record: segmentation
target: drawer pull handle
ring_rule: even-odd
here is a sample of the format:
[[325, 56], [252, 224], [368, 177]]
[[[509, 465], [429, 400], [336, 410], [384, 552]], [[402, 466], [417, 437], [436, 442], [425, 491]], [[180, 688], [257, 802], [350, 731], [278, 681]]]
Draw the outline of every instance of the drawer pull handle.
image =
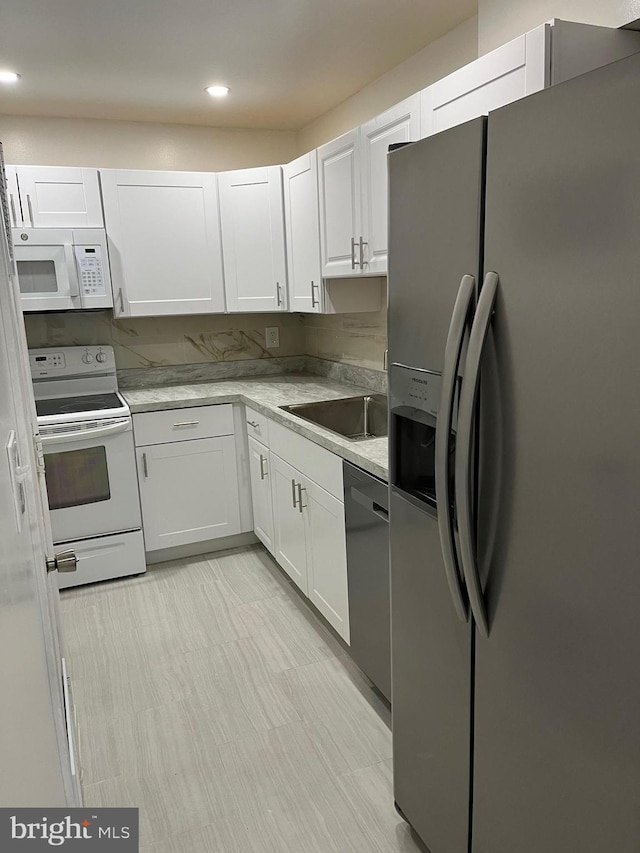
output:
[[261, 454], [259, 455], [260, 465], [260, 476], [261, 480], [264, 480], [266, 476], [266, 471], [265, 471], [263, 466], [266, 461], [266, 457], [265, 457]]
[[247, 424], [253, 428], [255, 429], [259, 429], [259, 423], [254, 421], [247, 421]]
[[308, 505], [302, 503], [302, 491], [306, 492], [306, 488], [301, 486], [301, 484], [297, 484], [298, 498], [298, 504], [299, 512], [302, 513], [304, 508]]
[[199, 424], [199, 421], [195, 420], [196, 421], [190, 421], [178, 422], [173, 424], [174, 427], [178, 427], [195, 426]]

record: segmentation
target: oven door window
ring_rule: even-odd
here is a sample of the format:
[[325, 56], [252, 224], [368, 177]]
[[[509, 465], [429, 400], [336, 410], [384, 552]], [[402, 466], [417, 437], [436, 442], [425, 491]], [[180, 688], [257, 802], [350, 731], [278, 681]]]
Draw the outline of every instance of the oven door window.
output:
[[47, 453], [45, 457], [47, 490], [50, 510], [62, 509], [110, 500], [111, 492], [108, 473], [107, 458], [105, 447], [99, 446], [76, 450], [52, 453]]

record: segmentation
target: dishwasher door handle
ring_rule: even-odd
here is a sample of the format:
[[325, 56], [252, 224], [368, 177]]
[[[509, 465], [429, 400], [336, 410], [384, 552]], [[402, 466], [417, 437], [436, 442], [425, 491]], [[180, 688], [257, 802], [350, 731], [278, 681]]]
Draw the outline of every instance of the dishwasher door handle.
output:
[[351, 497], [360, 505], [386, 522], [389, 520], [389, 514], [387, 509], [366, 495], [354, 486], [353, 485], [350, 489]]

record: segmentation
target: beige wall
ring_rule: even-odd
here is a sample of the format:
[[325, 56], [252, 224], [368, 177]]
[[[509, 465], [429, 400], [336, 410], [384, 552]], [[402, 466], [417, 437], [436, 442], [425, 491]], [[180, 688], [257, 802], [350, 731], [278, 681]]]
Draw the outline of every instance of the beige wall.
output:
[[613, 27], [618, 27], [640, 18], [640, 0], [479, 0], [478, 30], [479, 54], [483, 54], [554, 17], [567, 20]]
[[432, 43], [331, 110], [299, 131], [299, 154], [304, 153], [326, 142], [355, 127], [478, 57], [477, 18], [473, 17]]
[[169, 170], [213, 171], [282, 163], [293, 159], [297, 152], [297, 134], [292, 131], [271, 131], [213, 128], [179, 125], [83, 119], [46, 118], [0, 115], [0, 139], [3, 143], [5, 162], [14, 164], [64, 165]]

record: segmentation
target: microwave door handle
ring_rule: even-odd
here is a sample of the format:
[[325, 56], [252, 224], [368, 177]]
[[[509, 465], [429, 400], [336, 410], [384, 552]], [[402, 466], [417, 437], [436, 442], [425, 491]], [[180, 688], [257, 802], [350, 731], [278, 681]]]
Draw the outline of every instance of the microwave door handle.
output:
[[468, 325], [475, 292], [475, 277], [463, 274], [453, 310], [446, 343], [435, 439], [435, 487], [439, 533], [445, 573], [456, 612], [461, 621], [468, 621], [468, 607], [462, 590], [461, 575], [454, 537], [454, 525], [449, 476], [449, 463], [454, 401], [458, 373], [465, 332]]
[[78, 440], [92, 439], [98, 437], [115, 434], [128, 431], [131, 427], [129, 420], [123, 422], [82, 430], [75, 430], [71, 432], [63, 432], [55, 434], [41, 434], [41, 440], [44, 447], [56, 444], [60, 444]]
[[458, 413], [457, 448], [455, 466], [455, 491], [462, 566], [472, 611], [480, 634], [486, 638], [490, 634], [486, 606], [480, 581], [477, 561], [476, 544], [472, 506], [472, 465], [473, 429], [475, 420], [480, 371], [483, 350], [493, 314], [498, 284], [498, 274], [489, 271], [485, 276], [470, 334]]
[[75, 256], [73, 245], [66, 243], [64, 245], [65, 262], [68, 273], [70, 286], [70, 294], [71, 298], [80, 298], [80, 287]]

